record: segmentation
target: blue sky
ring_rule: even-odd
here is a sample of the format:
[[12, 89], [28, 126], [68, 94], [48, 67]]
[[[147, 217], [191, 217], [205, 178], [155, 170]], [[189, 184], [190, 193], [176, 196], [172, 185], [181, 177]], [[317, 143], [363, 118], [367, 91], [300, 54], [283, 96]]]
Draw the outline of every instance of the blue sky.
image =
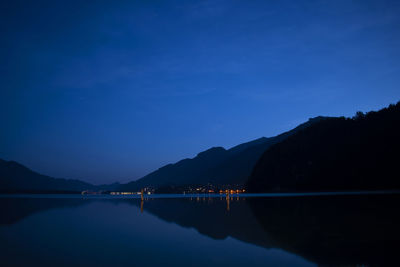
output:
[[2, 1], [0, 8], [1, 34], [0, 119], [0, 158], [17, 161], [39, 172], [56, 177], [76, 178], [95, 183], [125, 182], [139, 178], [165, 164], [195, 155], [199, 152], [213, 146], [229, 147], [263, 136], [272, 136], [292, 128], [311, 117], [320, 116], [351, 116], [357, 111], [375, 110], [400, 100], [400, 2], [396, 1], [214, 1]]

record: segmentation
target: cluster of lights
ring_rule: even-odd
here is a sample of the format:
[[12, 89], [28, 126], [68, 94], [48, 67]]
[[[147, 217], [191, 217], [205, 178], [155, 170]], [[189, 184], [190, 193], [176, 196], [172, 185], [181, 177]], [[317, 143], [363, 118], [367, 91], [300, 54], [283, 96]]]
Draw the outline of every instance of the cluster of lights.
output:
[[230, 190], [228, 189], [224, 190], [220, 190], [219, 193], [222, 194], [224, 193], [229, 194], [227, 193], [234, 194], [245, 193], [245, 189], [240, 190], [240, 189], [233, 190], [233, 189]]
[[[222, 194], [229, 194], [227, 193], [234, 194], [245, 193], [245, 189], [230, 189], [222, 190], [223, 189], [219, 190], [219, 193]], [[198, 191], [210, 193], [216, 193], [213, 189], [205, 190], [201, 188], [197, 188], [196, 191]]]
[[[110, 192], [111, 195], [140, 195], [143, 193], [139, 192]], [[147, 192], [148, 195], [152, 194], [150, 193], [152, 192]]]

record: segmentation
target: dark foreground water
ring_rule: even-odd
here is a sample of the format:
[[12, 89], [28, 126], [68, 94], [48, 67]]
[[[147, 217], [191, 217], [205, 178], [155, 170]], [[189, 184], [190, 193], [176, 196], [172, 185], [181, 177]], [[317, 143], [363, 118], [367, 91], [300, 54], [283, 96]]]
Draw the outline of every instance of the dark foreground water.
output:
[[0, 266], [61, 266], [65, 265], [108, 266], [162, 266], [210, 266], [214, 265], [257, 266], [369, 265], [373, 266], [398, 265], [400, 242], [399, 194], [377, 194], [373, 195], [328, 195], [249, 197], [213, 197], [201, 196], [165, 198], [149, 198], [142, 201], [137, 198], [63, 196], [28, 196], [0, 197]]

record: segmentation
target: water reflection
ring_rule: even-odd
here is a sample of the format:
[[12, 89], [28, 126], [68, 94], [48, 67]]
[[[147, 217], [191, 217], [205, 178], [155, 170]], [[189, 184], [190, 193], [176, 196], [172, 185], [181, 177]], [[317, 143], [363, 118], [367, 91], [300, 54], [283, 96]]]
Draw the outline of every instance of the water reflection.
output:
[[230, 209], [230, 197], [228, 192], [226, 195], [227, 210], [228, 212]]
[[270, 240], [274, 247], [278, 247], [301, 256], [309, 260], [322, 265], [368, 265], [377, 266], [392, 265], [398, 262], [397, 250], [400, 239], [400, 232], [399, 227], [400, 219], [398, 208], [400, 198], [399, 195], [366, 195], [362, 196], [352, 196], [289, 198], [250, 199], [249, 204], [255, 216], [262, 226], [270, 234]]
[[[145, 206], [145, 210], [168, 222], [173, 222], [185, 227], [195, 227], [200, 233], [215, 239], [223, 239], [229, 236], [239, 240], [268, 248], [280, 248], [301, 256], [313, 262], [323, 265], [382, 265], [397, 261], [397, 244], [400, 240], [398, 204], [400, 200], [400, 195], [319, 196], [287, 198], [256, 198], [242, 199], [226, 195], [225, 200], [210, 198], [206, 202], [204, 198], [197, 197], [195, 202], [193, 198], [185, 199], [168, 199], [161, 201], [157, 200]], [[221, 206], [222, 202], [226, 202], [226, 213]]]
[[195, 229], [199, 233], [214, 240], [227, 240], [231, 238], [264, 248], [265, 254], [274, 249], [282, 249], [319, 265], [381, 265], [397, 263], [397, 245], [400, 240], [398, 204], [400, 203], [400, 195], [331, 196], [298, 197], [284, 198], [242, 198], [238, 196], [227, 195], [223, 197], [210, 198], [205, 196], [193, 196], [185, 198], [175, 198], [159, 199], [143, 197], [139, 199], [91, 199], [69, 198], [65, 199], [17, 198], [0, 198], [0, 225], [12, 225], [25, 220], [34, 214], [51, 210], [75, 208], [90, 204], [108, 204], [117, 205], [122, 204], [138, 208], [141, 216], [153, 215], [166, 222], [171, 222], [184, 228]]
[[31, 197], [27, 198], [15, 197], [4, 197], [0, 199], [0, 225], [10, 225], [16, 223], [21, 220], [33, 214], [53, 209], [71, 208], [76, 207], [87, 204], [94, 201], [90, 199], [74, 198], [50, 198]]

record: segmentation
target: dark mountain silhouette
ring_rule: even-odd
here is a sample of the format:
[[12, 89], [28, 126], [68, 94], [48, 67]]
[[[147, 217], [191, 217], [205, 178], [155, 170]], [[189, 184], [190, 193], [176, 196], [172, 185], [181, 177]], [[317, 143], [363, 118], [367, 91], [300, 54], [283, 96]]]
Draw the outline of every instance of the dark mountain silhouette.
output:
[[400, 102], [376, 112], [371, 112], [364, 114], [360, 112], [353, 118], [331, 118], [320, 121], [292, 135], [285, 140], [270, 147], [261, 157], [256, 165], [248, 182], [248, 189], [253, 192], [283, 192], [306, 191], [378, 190], [393, 189], [400, 189], [399, 169], [400, 133]]
[[113, 190], [120, 186], [120, 184], [116, 183], [109, 185], [94, 185], [79, 180], [54, 178], [37, 173], [22, 165], [14, 161], [6, 161], [0, 159], [0, 193], [79, 193], [85, 190]]
[[148, 186], [156, 188], [170, 186], [176, 186], [196, 184], [205, 185], [209, 183], [216, 185], [235, 184], [243, 185], [246, 181], [252, 170], [255, 164], [264, 151], [272, 145], [281, 141], [298, 131], [305, 128], [314, 123], [324, 119], [324, 117], [319, 117], [308, 120], [309, 121], [300, 125], [294, 129], [274, 137], [268, 138], [264, 137], [245, 143], [239, 145], [227, 150], [222, 147], [214, 147], [200, 153], [195, 158], [182, 160], [174, 164], [169, 164], [151, 173], [140, 179], [121, 186], [121, 191], [136, 191], [144, 187]]
[[59, 192], [79, 192], [90, 189], [94, 189], [94, 185], [77, 180], [59, 179], [39, 174], [16, 162], [0, 160], [0, 191], [9, 193], [16, 192], [44, 192], [48, 191]]

